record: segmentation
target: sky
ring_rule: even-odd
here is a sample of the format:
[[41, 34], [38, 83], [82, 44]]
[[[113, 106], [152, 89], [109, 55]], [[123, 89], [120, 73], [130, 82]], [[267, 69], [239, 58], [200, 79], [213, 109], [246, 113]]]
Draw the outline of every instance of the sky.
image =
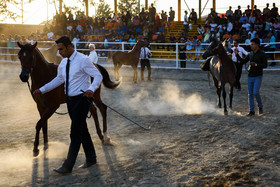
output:
[[[30, 0], [23, 0], [24, 3], [23, 8], [24, 9], [23, 20], [24, 24], [39, 24], [48, 19], [51, 20], [56, 11], [54, 5], [49, 5], [46, 3], [50, 0], [35, 0], [29, 4], [28, 1]], [[227, 10], [230, 5], [234, 11], [238, 5], [241, 5], [241, 9], [244, 10], [247, 8], [247, 5], [251, 5], [251, 0], [244, 0], [240, 1], [234, 0], [216, 0], [216, 4], [217, 12], [223, 13]], [[148, 4], [154, 3], [158, 13], [162, 10], [166, 11], [168, 13], [171, 6], [175, 11], [175, 20], [179, 19], [177, 11], [178, 7], [178, 0], [148, 0]], [[181, 0], [181, 20], [183, 20], [185, 10], [188, 10], [187, 6], [190, 8], [194, 8], [198, 14], [199, 0]], [[277, 7], [280, 7], [280, 0], [255, 0], [255, 5], [262, 10], [265, 7], [266, 3], [270, 3], [270, 7], [272, 7], [272, 3], [275, 2]], [[210, 0], [201, 16], [206, 15], [210, 12], [210, 8], [212, 8], [212, 1], [214, 0]], [[20, 18], [15, 21], [11, 20], [2, 21], [1, 23], [11, 23], [22, 24], [22, 18]], [[20, 15], [21, 15], [21, 6], [19, 5], [18, 7], [12, 6], [9, 8]], [[91, 6], [89, 8], [89, 16], [95, 15], [95, 7]], [[114, 0], [104, 0], [111, 5], [111, 9], [114, 10]], [[68, 5], [77, 2], [72, 0], [64, 0], [62, 1]], [[201, 0], [202, 10], [208, 0]], [[144, 6], [145, 0], [140, 0], [140, 4]], [[85, 11], [84, 7], [81, 6], [81, 10]], [[100, 0], [95, 0], [98, 2]]]

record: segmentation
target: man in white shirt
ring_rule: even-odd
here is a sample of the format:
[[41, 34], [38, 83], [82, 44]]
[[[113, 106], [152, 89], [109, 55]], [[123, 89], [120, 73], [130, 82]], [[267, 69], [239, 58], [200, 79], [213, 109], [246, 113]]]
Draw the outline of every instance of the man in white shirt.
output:
[[188, 34], [189, 28], [188, 17], [188, 13], [189, 12], [185, 11], [184, 20], [184, 26], [186, 34]]
[[[82, 144], [86, 157], [86, 162], [79, 167], [86, 168], [96, 164], [96, 155], [93, 143], [87, 127], [86, 119], [93, 97], [94, 92], [99, 88], [103, 78], [102, 76], [96, 67], [91, 61], [88, 56], [74, 50], [73, 45], [68, 37], [62, 35], [56, 42], [60, 55], [64, 58], [58, 66], [57, 75], [53, 80], [33, 92], [34, 95], [39, 95], [50, 91], [62, 84], [64, 84], [65, 88], [66, 101], [69, 114], [71, 121], [71, 131], [70, 135], [71, 141], [67, 157], [63, 164], [60, 168], [53, 170], [61, 174], [71, 173], [77, 157], [81, 144]], [[93, 81], [91, 84], [91, 77], [93, 77]]]
[[243, 20], [243, 23], [241, 27], [246, 29], [247, 32], [250, 31], [251, 24], [250, 26], [249, 22], [248, 24], [246, 20]]
[[95, 45], [93, 44], [89, 44], [89, 48], [90, 52], [89, 57], [90, 58], [92, 63], [97, 64], [98, 60], [98, 58], [97, 54], [95, 50]]
[[233, 25], [229, 19], [227, 21], [227, 31], [229, 34], [232, 33]]
[[236, 56], [235, 52], [236, 50], [241, 58], [243, 55], [247, 56], [248, 54], [248, 53], [244, 48], [239, 46], [237, 40], [234, 40], [233, 45], [235, 46], [231, 49], [233, 50], [232, 57], [232, 59], [234, 63], [236, 66], [237, 71], [236, 74], [236, 79], [235, 88], [239, 90], [241, 90], [241, 87], [240, 80], [242, 72], [242, 68], [243, 64], [241, 64], [240, 60], [239, 62]]
[[[146, 46], [141, 48], [140, 56], [141, 70], [141, 79], [144, 80], [144, 73], [145, 67], [147, 67], [148, 73], [148, 80], [151, 81], [151, 67], [149, 59], [149, 56], [151, 56], [151, 53], [148, 47], [147, 48]], [[147, 42], [148, 44], [148, 41], [144, 41]]]

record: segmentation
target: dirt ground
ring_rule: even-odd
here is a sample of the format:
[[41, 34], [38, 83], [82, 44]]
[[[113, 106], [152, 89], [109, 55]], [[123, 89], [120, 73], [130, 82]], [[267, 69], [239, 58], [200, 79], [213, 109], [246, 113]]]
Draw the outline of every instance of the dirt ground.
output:
[[[96, 149], [98, 164], [87, 169], [81, 169], [77, 167], [84, 162], [85, 158], [82, 148], [78, 156], [73, 172], [68, 175], [59, 175], [52, 170], [61, 165], [66, 156], [69, 143], [70, 120], [68, 116], [53, 115], [49, 121], [49, 149], [44, 151], [42, 145], [42, 133], [40, 137], [40, 154], [35, 159], [32, 155], [33, 143], [35, 135], [35, 125], [39, 117], [36, 106], [31, 97], [26, 84], [21, 82], [18, 76], [20, 72], [20, 64], [14, 65], [0, 64], [0, 99], [1, 103], [0, 112], [0, 186], [145, 186], [280, 186], [280, 167], [279, 124], [280, 76], [278, 71], [265, 71], [261, 91], [264, 107], [264, 116], [245, 117], [248, 112], [247, 76], [245, 71], [241, 79], [242, 87], [241, 91], [234, 90], [233, 108], [226, 117], [221, 110], [216, 107], [217, 96], [212, 82], [208, 86], [207, 74], [201, 71], [152, 69], [152, 82], [138, 80], [137, 84], [132, 83], [132, 70], [124, 66], [119, 73], [124, 77], [119, 89], [111, 90], [102, 87], [102, 94], [103, 102], [144, 127], [150, 126], [152, 130], [144, 130], [108, 108], [108, 131], [114, 146], [103, 146], [96, 134], [93, 120], [88, 118], [88, 126]], [[57, 111], [66, 112], [65, 104], [60, 107]], [[106, 69], [113, 75], [111, 67]]]

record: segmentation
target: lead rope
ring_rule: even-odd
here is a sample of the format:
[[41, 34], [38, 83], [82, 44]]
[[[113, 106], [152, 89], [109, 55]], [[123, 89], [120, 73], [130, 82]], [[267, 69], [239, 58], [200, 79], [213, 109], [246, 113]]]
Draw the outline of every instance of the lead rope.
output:
[[[98, 103], [100, 104], [98, 105], [103, 104], [113, 111], [115, 112], [124, 118], [128, 120], [134, 124], [140, 127], [145, 130], [151, 130], [151, 129], [150, 125], [148, 128], [144, 127], [136, 122], [127, 117], [111, 107], [102, 102], [103, 103]], [[93, 104], [89, 99], [88, 101], [92, 106]], [[84, 93], [86, 93], [82, 90], [79, 90]], [[94, 101], [94, 98], [93, 99]]]
[[[43, 96], [44, 95], [40, 95], [42, 100], [43, 100], [44, 104], [51, 110], [53, 110], [55, 114], [61, 115], [65, 115], [69, 113], [68, 112], [62, 113], [54, 111], [54, 109], [48, 104]], [[27, 83], [27, 84], [30, 92], [32, 96], [33, 96], [29, 82], [28, 80]]]

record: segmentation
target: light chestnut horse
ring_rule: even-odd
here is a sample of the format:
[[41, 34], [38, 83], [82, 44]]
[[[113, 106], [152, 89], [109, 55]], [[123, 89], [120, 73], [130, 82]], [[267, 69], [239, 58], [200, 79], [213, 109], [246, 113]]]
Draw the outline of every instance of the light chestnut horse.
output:
[[216, 89], [216, 90], [218, 97], [218, 105], [221, 109], [221, 91], [223, 92], [224, 108], [224, 115], [228, 114], [226, 102], [226, 97], [225, 84], [229, 82], [230, 88], [230, 93], [229, 91], [230, 101], [230, 106], [229, 106], [232, 110], [233, 89], [235, 84], [235, 80], [236, 68], [231, 58], [227, 55], [227, 51], [230, 51], [230, 44], [228, 40], [226, 40], [222, 43], [218, 43], [218, 44], [219, 45], [215, 46], [210, 45], [207, 50], [208, 53], [213, 56], [210, 62], [210, 71], [209, 71], [213, 78]]
[[141, 49], [141, 47], [143, 47], [147, 44], [143, 41], [138, 41], [133, 47], [131, 51], [126, 52], [118, 51], [112, 53], [108, 53], [108, 60], [112, 59], [113, 60], [114, 68], [114, 72], [115, 80], [117, 80], [117, 82], [120, 78], [119, 74], [119, 70], [122, 66], [123, 65], [131, 65], [133, 69], [133, 81], [136, 82], [137, 82], [137, 68], [139, 60]]

